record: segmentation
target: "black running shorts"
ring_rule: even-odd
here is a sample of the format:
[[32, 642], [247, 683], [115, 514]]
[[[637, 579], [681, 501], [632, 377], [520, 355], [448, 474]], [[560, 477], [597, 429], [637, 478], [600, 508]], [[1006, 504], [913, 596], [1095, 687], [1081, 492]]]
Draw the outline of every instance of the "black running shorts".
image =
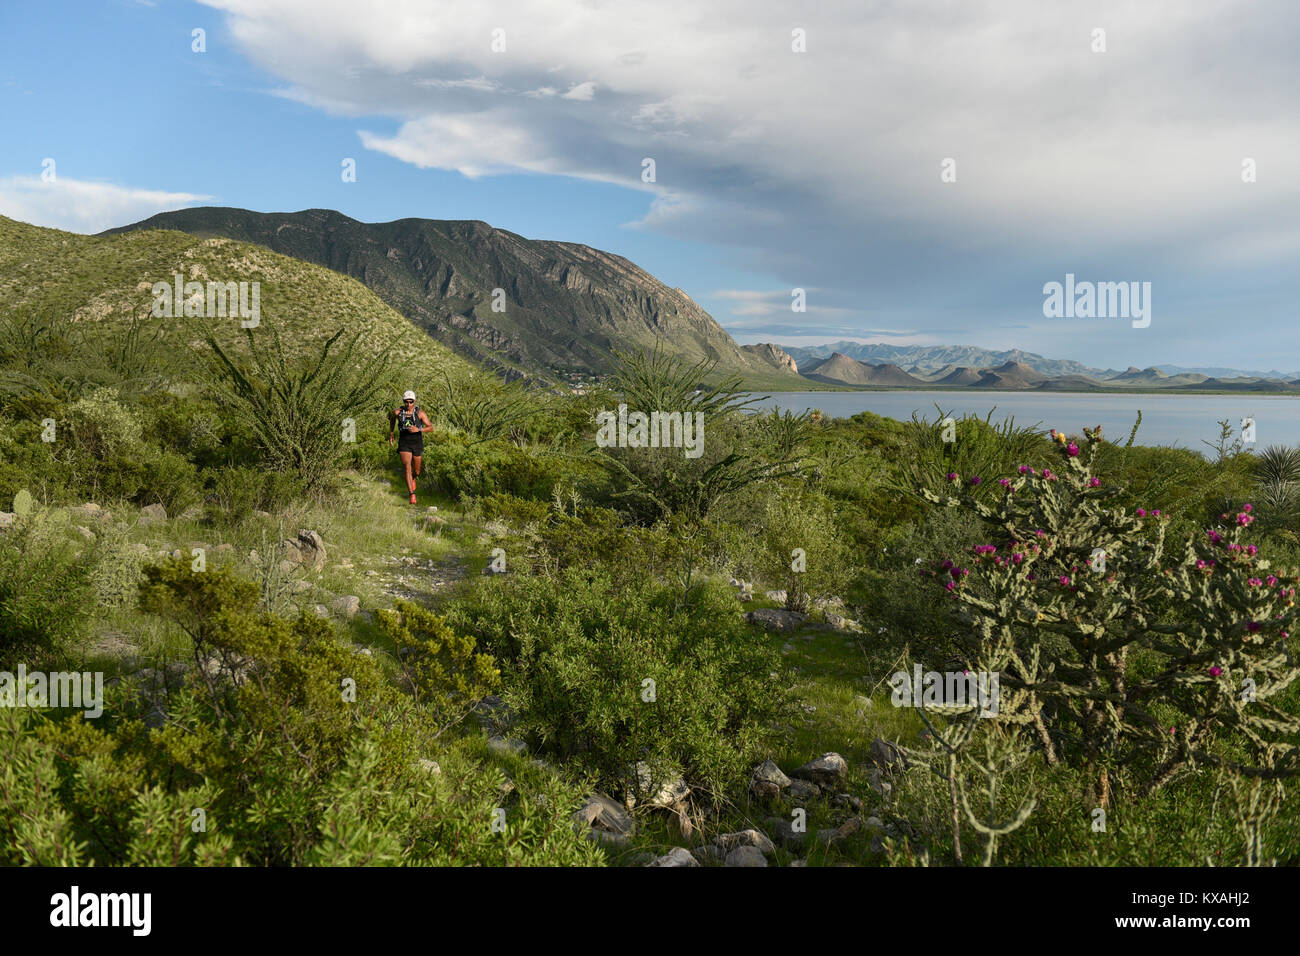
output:
[[409, 452], [416, 457], [422, 457], [423, 453], [423, 432], [414, 433], [403, 431], [400, 435], [397, 447], [399, 452]]

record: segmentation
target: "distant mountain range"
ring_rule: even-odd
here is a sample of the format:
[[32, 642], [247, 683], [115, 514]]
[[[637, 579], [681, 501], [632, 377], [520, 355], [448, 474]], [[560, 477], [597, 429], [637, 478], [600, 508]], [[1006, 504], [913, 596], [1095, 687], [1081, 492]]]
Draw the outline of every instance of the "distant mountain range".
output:
[[[840, 342], [806, 347], [780, 346], [783, 351], [793, 357], [801, 369], [837, 353], [868, 364], [895, 364], [915, 374], [965, 367], [990, 369], [1011, 362], [1021, 363], [1048, 377], [1078, 375], [1099, 381], [1116, 379], [1121, 376], [1129, 376], [1137, 370], [1100, 369], [1069, 360], [1052, 359], [1019, 350], [995, 351], [972, 346], [895, 346], [879, 343]], [[1189, 373], [1220, 379], [1252, 378], [1288, 381], [1300, 378], [1300, 372], [1244, 370], [1224, 367], [1187, 367], [1161, 364], [1153, 369], [1171, 377]], [[1184, 384], [1169, 382], [1162, 384]]]
[[[919, 361], [906, 370], [892, 362], [870, 364], [837, 351], [824, 358], [807, 356], [808, 349], [792, 349], [797, 353], [806, 353], [798, 365], [801, 376], [820, 383], [864, 387], [943, 388], [966, 388], [1004, 390], [1047, 390], [1063, 391], [1157, 389], [1178, 389], [1200, 391], [1300, 392], [1300, 376], [1292, 380], [1259, 376], [1217, 377], [1189, 371], [1170, 375], [1156, 368], [1141, 369], [1130, 367], [1122, 372], [1109, 372], [1051, 374], [1035, 366], [1029, 359], [1037, 359], [1048, 369], [1077, 366], [1077, 363], [1046, 360], [1028, 353], [983, 353], [994, 356], [1009, 354], [1019, 356], [989, 367], [949, 363], [937, 368], [924, 366]], [[959, 351], [978, 353], [984, 350], [946, 347], [934, 350], [943, 357]]]

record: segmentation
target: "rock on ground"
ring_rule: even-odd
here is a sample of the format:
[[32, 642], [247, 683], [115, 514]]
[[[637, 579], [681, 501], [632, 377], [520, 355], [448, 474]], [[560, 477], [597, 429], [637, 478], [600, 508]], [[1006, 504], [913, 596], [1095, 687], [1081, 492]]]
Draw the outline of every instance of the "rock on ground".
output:
[[810, 781], [799, 779], [793, 779], [785, 795], [797, 804], [801, 804], [821, 798], [821, 791], [819, 787]]
[[359, 610], [359, 597], [355, 595], [348, 595], [338, 597], [331, 602], [331, 607], [334, 612], [340, 616], [350, 620], [355, 617]]
[[717, 846], [723, 850], [729, 852], [739, 847], [751, 847], [757, 849], [762, 855], [771, 855], [775, 853], [775, 847], [771, 839], [761, 832], [753, 828], [741, 831], [719, 835], [714, 841]]
[[142, 508], [140, 512], [140, 519], [142, 523], [151, 523], [157, 521], [167, 521], [167, 513], [164, 506], [159, 503], [155, 503]]
[[681, 847], [675, 847], [668, 853], [655, 859], [646, 865], [652, 867], [697, 867], [701, 865], [689, 851]]
[[763, 854], [758, 848], [753, 846], [743, 845], [735, 848], [727, 853], [724, 865], [728, 867], [767, 867], [767, 862]]
[[798, 768], [791, 772], [792, 777], [810, 781], [821, 787], [832, 788], [840, 786], [846, 779], [849, 765], [839, 753], [828, 752]]
[[791, 781], [770, 758], [755, 769], [751, 777], [750, 789], [754, 797], [761, 800], [767, 800], [777, 798], [782, 790], [790, 787]]
[[873, 762], [883, 770], [906, 769], [907, 763], [905, 751], [895, 743], [876, 737], [870, 747], [870, 755]]
[[296, 544], [302, 559], [302, 563], [314, 571], [319, 571], [324, 567], [327, 559], [327, 554], [324, 543], [319, 534], [313, 530], [299, 530]]
[[762, 627], [767, 630], [782, 632], [793, 631], [806, 622], [807, 616], [801, 613], [775, 608], [761, 608], [746, 613], [742, 616], [748, 622]]
[[593, 828], [617, 833], [630, 834], [634, 826], [634, 822], [630, 814], [619, 804], [611, 798], [603, 794], [596, 793], [589, 796], [584, 804], [573, 816], [575, 821]]

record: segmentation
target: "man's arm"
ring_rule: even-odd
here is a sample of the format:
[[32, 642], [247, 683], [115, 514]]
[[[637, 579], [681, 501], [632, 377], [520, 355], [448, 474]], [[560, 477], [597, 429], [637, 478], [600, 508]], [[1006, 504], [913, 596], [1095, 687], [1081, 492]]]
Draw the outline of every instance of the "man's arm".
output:
[[388, 439], [391, 445], [394, 437], [394, 430], [397, 418], [397, 412], [393, 410], [390, 411], [388, 416], [389, 420], [390, 428]]
[[420, 417], [423, 423], [423, 427], [421, 429], [421, 433], [432, 431], [432, 426], [431, 421], [425, 411], [422, 408], [420, 412]]

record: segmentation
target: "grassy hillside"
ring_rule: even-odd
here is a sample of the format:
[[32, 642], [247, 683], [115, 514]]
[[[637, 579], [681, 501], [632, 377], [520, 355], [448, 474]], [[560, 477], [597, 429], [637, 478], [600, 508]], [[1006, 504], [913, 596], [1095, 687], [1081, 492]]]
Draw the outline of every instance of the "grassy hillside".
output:
[[157, 318], [151, 315], [153, 283], [171, 283], [178, 272], [185, 281], [260, 282], [260, 333], [278, 332], [289, 355], [307, 355], [338, 330], [361, 334], [360, 347], [366, 352], [383, 352], [395, 358], [403, 378], [428, 390], [446, 374], [454, 380], [471, 379], [478, 373], [472, 364], [418, 330], [362, 284], [336, 272], [247, 244], [223, 239], [201, 239], [175, 231], [144, 231], [115, 236], [86, 236], [27, 225], [0, 216], [0, 297], [4, 311], [66, 319], [91, 338], [111, 342], [137, 320], [147, 337], [160, 336], [164, 354], [181, 366], [194, 349], [203, 349], [202, 330], [210, 328], [220, 343], [240, 352], [244, 347], [238, 319], [185, 317]]

